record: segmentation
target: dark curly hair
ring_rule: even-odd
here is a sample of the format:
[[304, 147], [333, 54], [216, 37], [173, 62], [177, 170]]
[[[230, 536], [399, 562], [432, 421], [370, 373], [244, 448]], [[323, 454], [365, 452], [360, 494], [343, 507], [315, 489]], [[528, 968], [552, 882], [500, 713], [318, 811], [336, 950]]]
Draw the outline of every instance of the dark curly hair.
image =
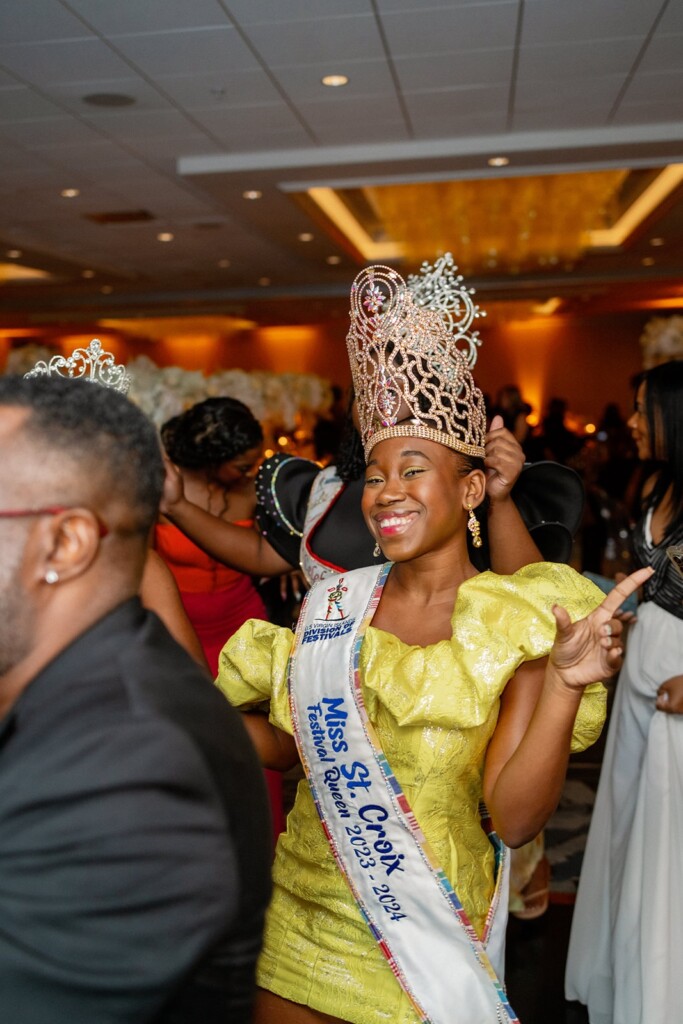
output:
[[262, 444], [264, 435], [261, 426], [246, 405], [239, 401], [228, 397], [216, 397], [200, 402], [181, 414], [170, 419], [161, 427], [161, 438], [169, 458], [181, 468], [194, 469], [207, 469], [231, 460], [248, 450]]
[[20, 406], [30, 411], [22, 427], [22, 433], [64, 467], [58, 489], [49, 495], [52, 501], [69, 501], [79, 489], [79, 481], [88, 481], [93, 486], [123, 499], [129, 510], [136, 514], [135, 531], [145, 536], [157, 517], [164, 476], [163, 462], [156, 429], [144, 413], [121, 394], [98, 384], [83, 380], [46, 377], [27, 379], [17, 376], [7, 376], [0, 379], [0, 406]]

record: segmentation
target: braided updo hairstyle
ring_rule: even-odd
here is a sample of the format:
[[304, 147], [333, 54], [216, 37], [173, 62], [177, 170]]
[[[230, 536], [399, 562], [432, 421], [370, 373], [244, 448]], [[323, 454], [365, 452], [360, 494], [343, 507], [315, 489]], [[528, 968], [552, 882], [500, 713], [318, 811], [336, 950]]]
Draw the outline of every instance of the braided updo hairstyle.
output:
[[259, 422], [243, 402], [227, 397], [216, 397], [200, 402], [181, 414], [168, 420], [161, 428], [161, 438], [165, 449], [172, 462], [182, 468], [191, 469], [208, 469], [229, 461], [246, 451], [263, 443], [263, 432]]

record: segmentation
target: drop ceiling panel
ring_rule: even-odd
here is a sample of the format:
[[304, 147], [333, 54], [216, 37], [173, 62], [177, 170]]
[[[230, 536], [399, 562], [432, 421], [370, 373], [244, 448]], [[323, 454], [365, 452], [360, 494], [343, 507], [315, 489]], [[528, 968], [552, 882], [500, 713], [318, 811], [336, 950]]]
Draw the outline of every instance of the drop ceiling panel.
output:
[[313, 57], [317, 63], [330, 61], [327, 73], [344, 73], [344, 68], [337, 62], [355, 58], [371, 59], [383, 57], [382, 44], [374, 15], [358, 15], [352, 18], [340, 17], [306, 21], [288, 21], [250, 26], [248, 32], [249, 38], [264, 60], [276, 67], [281, 63], [308, 63]]
[[[481, 112], [474, 113], [468, 110], [467, 103], [452, 103], [447, 120], [440, 114], [432, 114], [430, 108], [419, 118], [413, 120], [413, 130], [416, 139], [426, 140], [450, 137], [453, 132], [463, 137], [489, 135], [506, 132], [507, 120], [505, 111], [498, 110], [487, 113]], [[505, 149], [505, 139], [501, 139], [500, 144], [491, 155]], [[427, 166], [424, 171], [424, 177], [430, 176]]]
[[683, 30], [676, 34], [668, 35], [662, 35], [660, 31], [652, 38], [638, 66], [638, 75], [649, 72], [667, 71], [671, 70], [676, 71], [680, 69], [683, 58]]
[[515, 100], [515, 120], [518, 113], [524, 110], [556, 110], [558, 101], [562, 102], [563, 112], [569, 107], [581, 107], [597, 126], [605, 124], [624, 81], [621, 75], [579, 75], [562, 80], [554, 91], [543, 87], [545, 79], [534, 80], [527, 78], [518, 82]]
[[130, 79], [131, 68], [103, 42], [95, 38], [53, 42], [44, 44], [0, 45], [0, 65], [15, 73], [23, 79], [37, 85], [42, 85], [102, 78], [113, 79]]
[[472, 115], [487, 113], [498, 113], [505, 109], [508, 93], [507, 86], [478, 86], [439, 91], [407, 94], [405, 100], [413, 121], [418, 122], [423, 118], [440, 118], [444, 130], [448, 130], [452, 124], [450, 118], [453, 113], [461, 113]]
[[52, 0], [33, 0], [29, 3], [24, 0], [2, 0], [0, 7], [0, 39], [6, 44], [27, 42], [32, 43], [56, 39], [72, 39], [92, 35], [66, 8]]
[[520, 51], [518, 69], [518, 81], [531, 80], [542, 80], [546, 89], [549, 83], [562, 79], [620, 73], [626, 78], [639, 52], [641, 41], [638, 37], [612, 38], [607, 42], [587, 41], [565, 44], [560, 41], [539, 46], [526, 46]]
[[252, 0], [225, 0], [225, 7], [241, 25], [248, 26], [278, 22], [310, 20], [315, 21], [326, 18], [345, 16], [367, 15], [372, 13], [372, 0], [343, 0], [343, 4], [336, 0], [286, 0], [286, 4], [279, 0], [261, 0], [257, 3]]
[[[683, 111], [683, 66], [679, 65], [678, 69], [658, 72], [641, 73], [630, 82], [623, 102], [629, 103], [648, 102], [657, 102], [666, 103], [672, 99], [677, 106], [679, 113]], [[657, 120], [666, 120], [663, 116]]]
[[411, 137], [404, 118], [398, 116], [393, 118], [387, 117], [378, 118], [374, 120], [362, 118], [359, 125], [357, 118], [347, 118], [333, 121], [323, 120], [316, 128], [316, 133], [322, 145], [340, 145], [349, 144], [391, 142], [407, 140]]
[[157, 85], [178, 104], [186, 110], [220, 109], [226, 106], [260, 104], [281, 100], [280, 94], [270, 79], [260, 68], [242, 72], [238, 72], [229, 67], [225, 67], [219, 71], [207, 74], [157, 76]]
[[238, 71], [258, 69], [258, 63], [234, 28], [227, 27], [204, 29], [186, 32], [151, 33], [136, 35], [117, 36], [114, 42], [117, 49], [148, 76], [190, 74], [199, 68], [203, 74], [223, 71], [227, 68]]
[[578, 41], [607, 40], [632, 35], [642, 39], [651, 27], [663, 4], [663, 0], [573, 0], [569, 3], [565, 0], [525, 0], [522, 39], [523, 46], [538, 45], [553, 39], [568, 43]]
[[134, 4], [122, 3], [118, 0], [68, 0], [70, 6], [98, 31], [111, 36], [126, 33], [154, 32], [226, 25], [228, 18], [217, 0], [141, 0]]
[[349, 78], [349, 84], [341, 88], [331, 88], [323, 86], [321, 82], [322, 77], [330, 72], [330, 63], [306, 63], [273, 67], [273, 73], [282, 89], [293, 102], [298, 103], [314, 100], [333, 102], [341, 95], [375, 95], [395, 92], [395, 86], [387, 62], [383, 59], [359, 61], [346, 61], [341, 69]]
[[[433, 10], [448, 9], [455, 7], [478, 6], [482, 7], [492, 2], [500, 3], [500, 0], [456, 0], [456, 4], [453, 0], [376, 0], [377, 6], [381, 13], [401, 13], [410, 12], [421, 13], [425, 16], [430, 16]], [[520, 0], [507, 0], [511, 4], [517, 6]]]
[[656, 31], [657, 36], [664, 34], [675, 33], [683, 33], [683, 5], [674, 1], [663, 5], [665, 9]]
[[454, 53], [450, 52], [429, 55], [429, 75], [425, 75], [425, 56], [409, 56], [396, 58], [394, 64], [401, 87], [405, 92], [431, 91], [475, 84], [485, 85], [506, 84], [510, 82], [515, 51], [511, 48], [472, 50]]
[[25, 87], [0, 89], [0, 122], [13, 121], [24, 121], [38, 119], [53, 116], [59, 116], [63, 113], [60, 108], [30, 89]]
[[0, 126], [0, 135], [31, 150], [49, 150], [51, 146], [73, 143], [87, 143], [91, 140], [99, 138], [97, 133], [86, 125], [73, 118], [65, 117], [6, 123]]
[[247, 153], [271, 152], [275, 149], [282, 149], [287, 150], [303, 148], [311, 144], [311, 134], [300, 125], [295, 124], [288, 127], [274, 127], [267, 135], [263, 131], [247, 128], [240, 132], [239, 142], [230, 136], [223, 136], [224, 150], [229, 152], [236, 151]]
[[[392, 52], [395, 57], [422, 55], [428, 57], [440, 53], [452, 53], [474, 49], [510, 48], [514, 45], [517, 16], [517, 3], [500, 2], [442, 8], [427, 11], [422, 8], [398, 14], [383, 15], [382, 22]], [[425, 76], [428, 77], [429, 60], [425, 61]]]
[[190, 137], [196, 135], [196, 127], [183, 113], [167, 105], [167, 109], [155, 110], [138, 110], [133, 106], [119, 111], [102, 108], [91, 108], [88, 114], [88, 121], [109, 137], [129, 141], [133, 141], [141, 137], [152, 137], [173, 136], [180, 140], [185, 133]]
[[266, 133], [273, 129], [296, 129], [302, 126], [287, 104], [280, 102], [276, 104], [270, 104], [199, 111], [195, 112], [195, 118], [219, 139], [232, 141], [240, 137], [243, 131], [259, 132]]

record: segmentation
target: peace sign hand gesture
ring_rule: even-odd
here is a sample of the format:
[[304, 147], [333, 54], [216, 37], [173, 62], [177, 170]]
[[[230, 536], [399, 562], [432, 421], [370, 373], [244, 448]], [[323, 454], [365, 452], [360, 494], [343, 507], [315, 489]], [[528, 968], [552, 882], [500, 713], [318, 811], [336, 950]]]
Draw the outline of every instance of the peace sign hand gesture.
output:
[[654, 570], [649, 567], [634, 572], [619, 582], [598, 607], [586, 617], [572, 624], [566, 609], [556, 605], [552, 608], [558, 629], [548, 662], [560, 680], [569, 690], [581, 690], [589, 684], [610, 677], [621, 667], [623, 650], [620, 641], [623, 625], [618, 610], [625, 600], [649, 579]]

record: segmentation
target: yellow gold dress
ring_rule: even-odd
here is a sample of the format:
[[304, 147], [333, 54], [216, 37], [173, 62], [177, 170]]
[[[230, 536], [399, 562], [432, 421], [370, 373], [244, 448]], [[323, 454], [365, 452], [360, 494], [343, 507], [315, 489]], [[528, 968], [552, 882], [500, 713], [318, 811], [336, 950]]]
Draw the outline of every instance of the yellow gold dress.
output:
[[[432, 848], [463, 903], [480, 935], [493, 891], [493, 853], [478, 816], [486, 749], [497, 722], [500, 694], [520, 663], [547, 655], [556, 631], [551, 606], [562, 603], [574, 621], [588, 614], [604, 597], [591, 583], [564, 565], [542, 563], [526, 567], [511, 577], [485, 572], [460, 585], [452, 620], [453, 638], [423, 648], [406, 645], [394, 636], [369, 626], [360, 653], [365, 704], [389, 761]], [[416, 1024], [418, 1018], [374, 941], [329, 850], [306, 780], [300, 782], [285, 834], [278, 841], [274, 870], [274, 889], [258, 971], [258, 984], [285, 998], [357, 1024]], [[235, 706], [252, 709], [269, 701], [271, 723], [292, 734], [285, 670], [293, 638], [289, 630], [251, 619], [232, 637], [221, 653], [217, 683]], [[605, 714], [605, 691], [600, 683], [589, 687], [581, 703], [574, 730], [572, 750], [583, 750], [599, 737]]]

